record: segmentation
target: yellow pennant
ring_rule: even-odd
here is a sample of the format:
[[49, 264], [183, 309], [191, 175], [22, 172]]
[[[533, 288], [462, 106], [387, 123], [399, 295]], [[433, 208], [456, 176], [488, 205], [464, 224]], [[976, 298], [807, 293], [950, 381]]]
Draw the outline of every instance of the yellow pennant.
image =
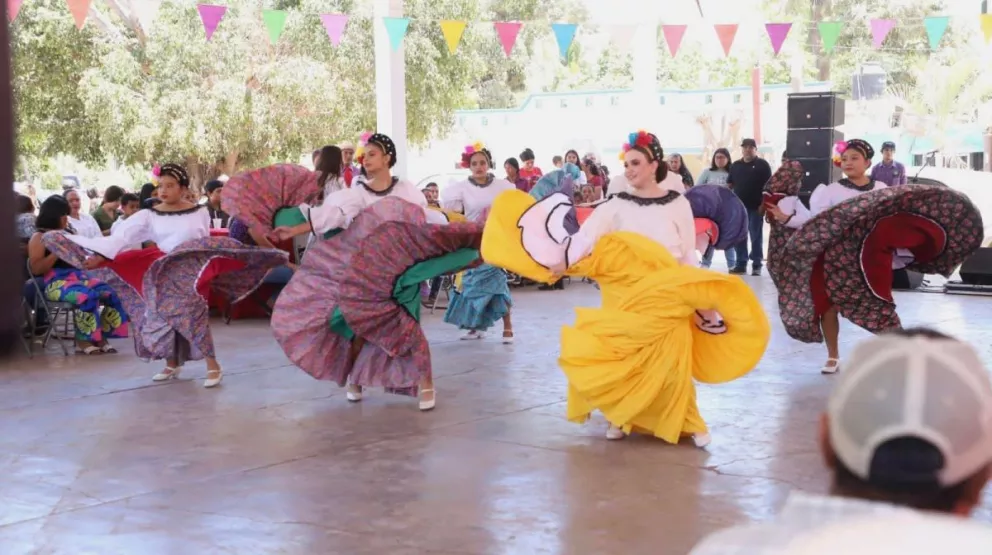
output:
[[451, 54], [455, 53], [460, 42], [467, 25], [465, 21], [451, 20], [441, 20], [440, 24], [442, 32], [448, 47]]
[[992, 42], [992, 14], [980, 14], [980, 24], [986, 43]]

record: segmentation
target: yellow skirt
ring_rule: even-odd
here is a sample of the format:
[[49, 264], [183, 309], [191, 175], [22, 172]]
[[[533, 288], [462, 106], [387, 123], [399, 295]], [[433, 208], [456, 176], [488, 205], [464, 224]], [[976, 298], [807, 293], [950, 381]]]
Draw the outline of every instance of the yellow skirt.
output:
[[[608, 421], [628, 432], [649, 433], [674, 444], [680, 436], [706, 432], [707, 428], [698, 410], [694, 382], [721, 383], [739, 378], [754, 368], [762, 356], [770, 338], [770, 324], [755, 294], [740, 278], [679, 264], [664, 246], [636, 233], [615, 232], [600, 238], [590, 255], [567, 269], [567, 275], [587, 277], [599, 283], [602, 294], [601, 308], [579, 308], [574, 325], [562, 327], [560, 365], [569, 380], [568, 419], [578, 422], [585, 421], [593, 410], [600, 410]], [[516, 190], [500, 194], [489, 213], [482, 244], [482, 256], [487, 262], [538, 281], [553, 282], [556, 278], [524, 249], [523, 233], [540, 233], [545, 230], [520, 228], [523, 213], [536, 203], [530, 196]], [[701, 330], [694, 321], [697, 310], [717, 310], [726, 324], [726, 332], [717, 335]]]

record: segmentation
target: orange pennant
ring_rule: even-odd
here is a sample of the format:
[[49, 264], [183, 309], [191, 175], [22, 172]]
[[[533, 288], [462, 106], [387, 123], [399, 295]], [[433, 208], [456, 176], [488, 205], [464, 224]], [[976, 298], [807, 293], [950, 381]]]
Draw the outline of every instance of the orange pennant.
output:
[[738, 24], [715, 24], [714, 28], [717, 34], [726, 56], [728, 56], [734, 41], [738, 28]]
[[75, 21], [76, 27], [81, 30], [85, 24], [87, 16], [92, 0], [67, 0], [68, 7]]

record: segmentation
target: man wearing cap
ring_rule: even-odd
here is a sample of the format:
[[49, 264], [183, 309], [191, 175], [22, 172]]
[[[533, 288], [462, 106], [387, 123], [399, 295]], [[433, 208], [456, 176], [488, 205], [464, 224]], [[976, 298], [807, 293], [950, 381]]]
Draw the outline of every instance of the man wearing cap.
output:
[[355, 145], [348, 140], [338, 145], [342, 153], [342, 161], [343, 179], [349, 188], [352, 184], [354, 178], [360, 174], [360, 167], [354, 163]]
[[820, 429], [822, 453], [833, 476], [830, 497], [792, 492], [779, 516], [772, 522], [731, 528], [708, 537], [691, 555], [768, 555], [779, 553], [797, 537], [846, 519], [857, 521], [879, 515], [907, 513], [939, 513], [967, 517], [979, 503], [992, 466], [992, 382], [976, 351], [967, 344], [926, 328], [889, 332], [861, 342], [855, 349], [830, 396]]
[[[763, 216], [759, 210], [762, 203], [764, 186], [771, 176], [771, 169], [769, 163], [757, 156], [757, 145], [754, 139], [746, 138], [741, 142], [742, 158], [731, 164], [727, 184], [741, 200], [748, 212], [748, 227], [751, 244], [750, 257], [752, 264], [752, 275], [760, 276], [763, 263], [763, 235], [764, 221]], [[748, 239], [746, 238], [735, 247], [737, 265], [729, 270], [731, 274], [745, 274], [748, 257]]]
[[870, 176], [873, 180], [882, 182], [889, 186], [904, 185], [908, 182], [905, 168], [903, 164], [893, 159], [896, 146], [894, 142], [887, 141], [882, 144], [882, 161], [873, 167]]

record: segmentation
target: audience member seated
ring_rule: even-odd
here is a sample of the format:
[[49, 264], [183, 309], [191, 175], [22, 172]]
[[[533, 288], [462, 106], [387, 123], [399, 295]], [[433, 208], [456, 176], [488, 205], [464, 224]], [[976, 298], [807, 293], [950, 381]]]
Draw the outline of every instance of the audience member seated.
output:
[[74, 323], [77, 351], [88, 355], [117, 352], [107, 341], [107, 337], [127, 337], [128, 319], [118, 296], [108, 285], [91, 277], [84, 271], [71, 266], [48, 251], [42, 241], [43, 233], [51, 231], [68, 232], [69, 205], [63, 197], [53, 196], [42, 203], [36, 222], [37, 232], [31, 237], [28, 247], [28, 258], [32, 275], [43, 277], [43, 291], [49, 301], [68, 302], [76, 307]]
[[969, 516], [979, 503], [992, 466], [992, 381], [976, 351], [967, 344], [926, 328], [885, 333], [858, 344], [829, 398], [827, 409], [821, 421], [820, 437], [824, 459], [833, 477], [830, 497], [792, 492], [779, 516], [772, 522], [746, 525], [720, 532], [703, 541], [691, 555], [793, 553], [787, 550], [795, 538], [845, 519], [863, 520], [874, 516], [905, 513]]

